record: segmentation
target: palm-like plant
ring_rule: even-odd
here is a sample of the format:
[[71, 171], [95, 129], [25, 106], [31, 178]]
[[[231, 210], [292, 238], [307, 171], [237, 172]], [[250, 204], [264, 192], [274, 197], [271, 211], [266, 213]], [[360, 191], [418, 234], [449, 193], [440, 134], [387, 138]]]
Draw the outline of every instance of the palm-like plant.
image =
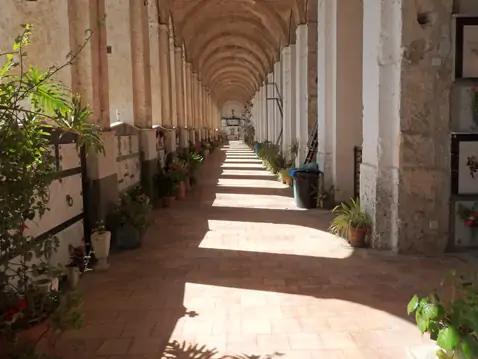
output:
[[364, 229], [369, 227], [371, 223], [371, 218], [366, 212], [361, 209], [359, 199], [353, 199], [353, 198], [348, 201], [342, 203], [334, 208], [332, 211], [336, 216], [331, 222], [329, 229], [331, 233], [343, 237], [347, 236], [349, 229]]

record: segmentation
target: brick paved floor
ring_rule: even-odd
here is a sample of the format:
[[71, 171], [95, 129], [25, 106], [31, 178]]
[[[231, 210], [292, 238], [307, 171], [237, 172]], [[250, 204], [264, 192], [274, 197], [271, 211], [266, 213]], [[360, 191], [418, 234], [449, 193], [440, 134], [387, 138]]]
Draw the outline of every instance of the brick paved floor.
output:
[[[141, 249], [117, 254], [110, 258], [111, 266], [108, 272], [88, 274], [81, 282], [85, 295], [85, 325], [83, 329], [65, 333], [57, 347], [57, 352], [66, 359], [140, 359], [183, 358], [205, 359], [225, 355], [241, 355], [245, 358], [326, 359], [406, 358], [405, 349], [427, 343], [405, 316], [407, 300], [417, 291], [423, 291], [422, 282], [434, 287], [446, 270], [463, 265], [456, 259], [405, 257], [365, 250], [352, 251], [345, 242], [326, 233], [330, 216], [328, 212], [299, 210], [294, 206], [291, 191], [260, 167], [252, 152], [243, 145], [233, 144], [209, 156], [193, 193], [169, 209], [157, 209], [154, 214], [154, 223], [148, 232]], [[208, 349], [195, 352], [186, 348], [196, 345]]]

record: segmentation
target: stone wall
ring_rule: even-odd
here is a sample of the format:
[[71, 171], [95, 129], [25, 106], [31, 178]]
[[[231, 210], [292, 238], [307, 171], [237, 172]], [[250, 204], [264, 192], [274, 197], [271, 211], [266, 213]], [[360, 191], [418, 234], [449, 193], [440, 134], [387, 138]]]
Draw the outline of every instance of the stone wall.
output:
[[452, 78], [451, 29], [452, 3], [447, 0], [423, 0], [416, 7], [416, 2], [409, 0], [395, 2], [371, 0], [364, 0], [364, 39], [363, 96], [364, 106], [363, 129], [363, 162], [361, 168], [361, 202], [374, 218], [374, 229], [371, 240], [375, 247], [392, 249], [402, 252], [443, 252], [447, 244], [449, 232], [449, 159], [450, 90]]

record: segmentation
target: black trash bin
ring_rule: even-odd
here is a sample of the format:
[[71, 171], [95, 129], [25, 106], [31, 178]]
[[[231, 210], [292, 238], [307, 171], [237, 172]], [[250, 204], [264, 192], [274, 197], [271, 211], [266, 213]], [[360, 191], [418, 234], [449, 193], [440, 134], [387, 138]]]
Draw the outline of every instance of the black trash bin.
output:
[[297, 206], [299, 208], [309, 209], [317, 207], [317, 203], [316, 194], [318, 186], [320, 174], [320, 171], [316, 170], [312, 171], [302, 171], [298, 170], [293, 174], [294, 184], [294, 199]]

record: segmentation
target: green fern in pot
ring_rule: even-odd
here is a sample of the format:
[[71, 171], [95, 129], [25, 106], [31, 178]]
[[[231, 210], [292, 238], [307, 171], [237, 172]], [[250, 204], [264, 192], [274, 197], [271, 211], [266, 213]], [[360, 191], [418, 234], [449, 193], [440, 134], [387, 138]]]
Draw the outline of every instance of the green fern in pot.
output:
[[336, 216], [331, 222], [329, 229], [331, 233], [348, 239], [349, 242], [352, 247], [362, 247], [366, 246], [366, 236], [371, 226], [372, 221], [368, 213], [367, 213], [361, 209], [359, 199], [351, 199], [335, 207], [332, 211]]

